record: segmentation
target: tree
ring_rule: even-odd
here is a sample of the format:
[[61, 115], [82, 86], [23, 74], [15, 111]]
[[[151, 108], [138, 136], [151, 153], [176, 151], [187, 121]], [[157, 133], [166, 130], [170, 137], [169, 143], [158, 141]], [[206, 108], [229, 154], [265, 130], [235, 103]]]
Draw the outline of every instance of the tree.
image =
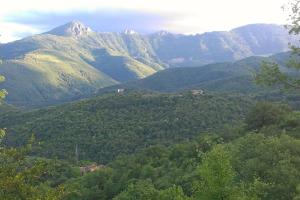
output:
[[[1, 100], [5, 98], [6, 92], [5, 90], [0, 90], [0, 103], [1, 105]], [[5, 134], [4, 130], [0, 129], [0, 143]], [[4, 81], [6, 79], [4, 77], [0, 75], [0, 83]]]
[[194, 183], [194, 195], [196, 199], [207, 200], [260, 200], [259, 196], [266, 185], [258, 179], [256, 179], [250, 182], [244, 182], [239, 179], [238, 175], [234, 169], [231, 163], [232, 158], [231, 155], [233, 154], [222, 145], [216, 145], [210, 152], [206, 153], [202, 163], [199, 168], [198, 171], [201, 178], [199, 182]]
[[114, 198], [114, 200], [137, 200], [141, 199], [146, 200], [156, 200], [158, 195], [158, 191], [156, 190], [151, 182], [145, 181], [138, 181], [138, 182], [134, 184], [130, 184], [127, 189]]
[[[61, 199], [63, 195], [63, 191], [61, 187], [53, 188], [49, 187], [45, 182], [41, 181], [42, 177], [46, 174], [46, 163], [41, 160], [37, 159], [29, 159], [27, 156], [31, 149], [34, 140], [33, 136], [27, 145], [18, 148], [8, 147], [3, 144], [3, 139], [5, 135], [5, 130], [0, 129], [0, 194], [0, 199], [10, 200], [14, 200], [18, 199], [23, 200], [56, 200]], [[4, 90], [0, 90], [0, 100], [4, 99], [7, 92]], [[0, 82], [4, 81], [4, 77], [0, 75]]]
[[17, 199], [24, 200], [56, 200], [61, 199], [64, 193], [62, 187], [52, 188], [48, 185], [46, 181], [42, 181], [43, 176], [47, 175], [47, 163], [42, 160], [36, 159], [30, 159], [26, 156], [30, 152], [32, 142], [24, 146], [19, 148], [7, 147], [3, 144], [1, 139], [3, 138], [5, 134], [4, 131], [1, 131], [0, 146], [0, 199], [13, 200]]
[[181, 187], [179, 186], [174, 186], [165, 190], [160, 191], [158, 197], [159, 200], [189, 200], [190, 198], [185, 195]]
[[195, 196], [200, 199], [207, 200], [228, 200], [237, 199], [236, 195], [238, 190], [234, 183], [235, 173], [230, 163], [230, 156], [224, 148], [224, 147], [218, 145], [209, 152], [205, 156], [203, 161], [198, 170], [201, 180], [199, 183], [195, 183]]
[[[7, 91], [3, 89], [1, 90], [0, 91], [0, 104], [2, 99], [3, 100], [7, 94]], [[4, 76], [1, 76], [0, 74], [0, 83], [4, 81], [5, 80]]]
[[[277, 85], [285, 89], [289, 89], [300, 90], [300, 48], [294, 45], [295, 44], [290, 44], [290, 48], [291, 52], [290, 58], [286, 66], [287, 66], [289, 72], [284, 72], [281, 68], [279, 64], [275, 62], [265, 61], [262, 65], [260, 70], [255, 76], [255, 81], [259, 84], [267, 86]], [[291, 2], [284, 7], [292, 13], [289, 16], [289, 25], [285, 25], [291, 35], [299, 35], [300, 31], [300, 0], [296, 0]]]
[[[272, 135], [278, 135], [276, 136], [267, 136], [261, 133], [255, 134], [251, 133], [234, 141], [230, 146], [232, 158], [232, 167], [238, 172], [238, 178], [242, 180], [246, 183], [254, 183], [254, 189], [257, 188], [258, 195], [261, 199], [270, 200], [274, 199], [279, 200], [293, 199], [297, 193], [297, 188], [300, 184], [300, 172], [299, 168], [300, 158], [300, 140], [284, 134], [281, 135], [272, 133]], [[255, 179], [261, 181], [255, 183]]]
[[278, 105], [273, 103], [265, 102], [258, 102], [246, 117], [246, 122], [248, 131], [249, 130], [259, 130], [265, 126], [274, 125], [275, 125], [282, 121], [287, 114], [291, 111], [289, 107], [285, 105]]
[[297, 188], [297, 193], [295, 197], [294, 196], [293, 200], [300, 200], [300, 185], [298, 185]]

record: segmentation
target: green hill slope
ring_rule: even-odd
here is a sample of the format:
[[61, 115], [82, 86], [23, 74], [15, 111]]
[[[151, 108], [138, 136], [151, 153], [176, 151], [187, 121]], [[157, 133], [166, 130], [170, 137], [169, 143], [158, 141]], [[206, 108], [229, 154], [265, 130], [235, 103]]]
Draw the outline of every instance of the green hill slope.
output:
[[10, 94], [7, 99], [8, 102], [19, 105], [42, 105], [62, 102], [92, 94], [97, 89], [115, 84], [124, 81], [146, 77], [163, 68], [157, 62], [151, 67], [152, 61], [145, 58], [145, 62], [134, 59], [128, 53], [126, 48], [119, 38], [121, 36], [114, 34], [97, 34], [77, 21], [71, 23], [57, 28], [47, 33], [27, 38], [11, 43], [5, 44], [0, 46], [0, 73], [7, 77], [7, 81], [2, 86], [8, 90]]
[[250, 99], [244, 98], [237, 96], [220, 96], [216, 95], [192, 96], [188, 94], [167, 95], [130, 93], [125, 95], [106, 95], [91, 99], [60, 106], [28, 112], [20, 112], [4, 114], [0, 116], [0, 127], [6, 127], [8, 135], [6, 142], [12, 145], [17, 145], [22, 143], [28, 139], [34, 133], [37, 139], [41, 144], [40, 148], [35, 150], [35, 155], [50, 157], [56, 157], [72, 160], [75, 158], [75, 146], [78, 146], [80, 160], [91, 160], [103, 163], [110, 161], [118, 155], [132, 153], [147, 146], [157, 144], [169, 145], [174, 143], [188, 140], [202, 132], [218, 129], [226, 123], [233, 122], [242, 118], [252, 103]]
[[253, 82], [252, 73], [259, 69], [263, 61], [267, 60], [276, 62], [282, 65], [286, 63], [289, 55], [287, 52], [266, 58], [264, 57], [250, 57], [236, 62], [211, 64], [199, 67], [187, 67], [166, 69], [148, 77], [140, 80], [133, 81], [126, 83], [102, 89], [98, 93], [103, 93], [116, 90], [118, 88], [131, 89], [148, 90], [160, 92], [174, 92], [189, 89], [202, 89], [211, 91], [228, 92], [250, 93], [263, 92], [265, 89], [258, 86]]

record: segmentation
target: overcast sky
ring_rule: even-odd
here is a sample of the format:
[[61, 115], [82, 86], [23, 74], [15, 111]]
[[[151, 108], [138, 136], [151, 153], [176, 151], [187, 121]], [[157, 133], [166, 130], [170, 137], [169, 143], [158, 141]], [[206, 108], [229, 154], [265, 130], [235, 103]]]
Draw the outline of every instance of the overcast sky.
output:
[[209, 31], [229, 30], [236, 27], [248, 24], [257, 23], [268, 23], [285, 24], [287, 16], [281, 8], [288, 0], [0, 0], [0, 42], [6, 42], [11, 41], [34, 34], [43, 32], [73, 20], [79, 20], [96, 31], [114, 31], [119, 32], [127, 28], [135, 30], [139, 32], [146, 33], [162, 30], [173, 32], [188, 34], [201, 33]]

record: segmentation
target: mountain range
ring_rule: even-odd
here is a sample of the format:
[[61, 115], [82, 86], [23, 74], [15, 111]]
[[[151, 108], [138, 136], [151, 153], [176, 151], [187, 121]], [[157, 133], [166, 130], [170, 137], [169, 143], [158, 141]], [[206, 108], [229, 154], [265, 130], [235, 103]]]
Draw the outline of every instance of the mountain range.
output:
[[[207, 199], [241, 200], [300, 200], [300, 90], [294, 90], [299, 84], [300, 70], [287, 65], [300, 63], [298, 57], [288, 51], [288, 43], [296, 43], [298, 38], [289, 35], [282, 26], [257, 24], [238, 28], [228, 32], [214, 32], [195, 35], [172, 34], [164, 31], [144, 36], [130, 29], [120, 33], [98, 33], [79, 22], [72, 22], [44, 33], [5, 44], [0, 44], [0, 75], [6, 76], [6, 82], [0, 84], [0, 189], [0, 200], [33, 199], [72, 200], [129, 200], [133, 199], [160, 200], [186, 200]], [[266, 61], [276, 64], [288, 77], [280, 76], [278, 80], [292, 83], [292, 88], [285, 87], [285, 93], [276, 85], [265, 88], [254, 83], [253, 76], [257, 71], [265, 72], [262, 63]], [[276, 83], [278, 71], [276, 66], [266, 76]], [[3, 91], [2, 87], [8, 90], [7, 102]]]
[[127, 30], [122, 33], [96, 32], [79, 22], [73, 21], [42, 34], [32, 36], [13, 42], [0, 45], [0, 74], [4, 75], [7, 81], [1, 86], [9, 91], [7, 102], [17, 105], [35, 106], [46, 105], [68, 101], [93, 94], [99, 89], [133, 80], [144, 78], [164, 69], [176, 67], [198, 66], [218, 62], [229, 62], [256, 55], [270, 55], [288, 50], [288, 43], [295, 43], [297, 38], [288, 34], [287, 30], [282, 26], [270, 24], [255, 24], [237, 28], [227, 32], [212, 32], [194, 35], [174, 34], [164, 31], [147, 35], [140, 34], [131, 30]]

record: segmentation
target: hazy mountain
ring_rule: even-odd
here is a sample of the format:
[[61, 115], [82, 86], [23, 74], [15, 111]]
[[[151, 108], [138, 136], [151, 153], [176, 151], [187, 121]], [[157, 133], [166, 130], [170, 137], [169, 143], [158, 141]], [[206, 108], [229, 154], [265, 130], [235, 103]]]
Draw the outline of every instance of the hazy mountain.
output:
[[43, 105], [66, 101], [91, 94], [101, 88], [136, 79], [144, 78], [168, 67], [181, 66], [198, 66], [209, 63], [228, 61], [232, 61], [254, 55], [266, 55], [288, 50], [288, 42], [293, 42], [297, 39], [290, 36], [282, 26], [261, 24], [242, 27], [228, 32], [214, 32], [195, 35], [172, 34], [164, 31], [148, 35], [143, 35], [131, 30], [127, 30], [122, 33], [97, 33], [79, 22], [75, 21], [56, 28], [46, 33], [25, 38], [18, 41], [0, 45], [0, 73], [7, 77], [7, 81], [1, 86], [9, 91], [7, 102], [19, 105]]
[[150, 35], [149, 39], [156, 53], [162, 61], [174, 66], [194, 66], [218, 62], [232, 61], [256, 55], [269, 55], [289, 50], [288, 49], [288, 42], [296, 43], [298, 38], [289, 35], [287, 30], [282, 26], [271, 24], [254, 24], [237, 28], [227, 32], [210, 32], [202, 34], [192, 35], [176, 35], [166, 32], [160, 32]]

